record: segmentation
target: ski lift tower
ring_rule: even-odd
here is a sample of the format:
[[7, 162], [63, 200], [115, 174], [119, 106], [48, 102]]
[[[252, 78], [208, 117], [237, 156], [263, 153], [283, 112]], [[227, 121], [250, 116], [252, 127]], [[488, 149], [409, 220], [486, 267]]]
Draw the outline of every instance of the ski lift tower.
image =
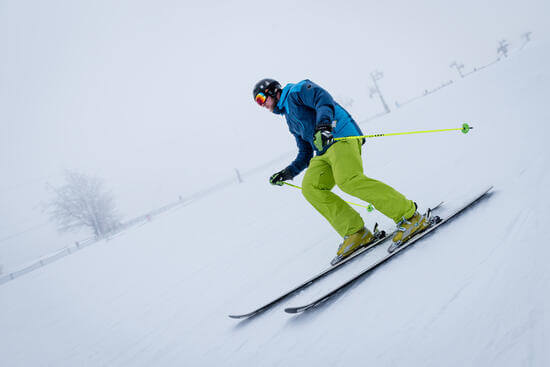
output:
[[371, 71], [370, 75], [374, 85], [374, 87], [371, 87], [369, 91], [369, 97], [372, 98], [377, 93], [380, 98], [381, 102], [383, 105], [386, 113], [390, 113], [390, 110], [381, 93], [379, 87], [377, 83], [377, 81], [383, 78], [383, 73], [379, 71], [376, 70], [372, 72]]
[[450, 63], [450, 67], [453, 68], [453, 67], [456, 68], [461, 78], [464, 78], [464, 76], [462, 72], [462, 70], [464, 67], [464, 65], [462, 64], [458, 64], [455, 60], [451, 65]]
[[504, 39], [499, 42], [499, 46], [497, 49], [497, 54], [502, 55], [505, 57], [509, 56], [508, 55], [508, 51], [509, 43]]
[[527, 43], [531, 40], [531, 36], [532, 32], [527, 32], [522, 34], [522, 38], [524, 41], [523, 45], [522, 45], [521, 49], [523, 49]]

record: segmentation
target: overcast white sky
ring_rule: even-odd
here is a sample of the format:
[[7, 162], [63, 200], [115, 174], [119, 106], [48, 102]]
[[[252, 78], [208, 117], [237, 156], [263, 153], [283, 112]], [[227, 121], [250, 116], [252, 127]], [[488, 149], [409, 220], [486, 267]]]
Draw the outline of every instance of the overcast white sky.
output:
[[324, 86], [337, 98], [354, 98], [353, 115], [359, 121], [382, 110], [378, 102], [368, 98], [368, 73], [377, 68], [386, 74], [380, 85], [389, 103], [410, 98], [457, 75], [448, 65], [455, 59], [464, 63], [467, 69], [494, 60], [499, 39], [507, 38], [514, 48], [520, 45], [522, 32], [532, 31], [534, 40], [547, 38], [550, 2], [541, 0], [519, 1], [299, 1], [110, 1], [0, 1], [0, 165], [1, 169], [0, 196], [3, 217], [15, 212], [14, 196], [27, 196], [36, 202], [35, 191], [46, 181], [59, 181], [61, 169], [71, 168], [102, 177], [114, 191], [124, 214], [133, 215], [231, 175], [234, 167], [250, 169], [294, 147], [294, 140], [288, 133], [284, 121], [258, 108], [252, 101], [251, 88], [260, 77], [274, 77], [283, 83], [309, 78]]

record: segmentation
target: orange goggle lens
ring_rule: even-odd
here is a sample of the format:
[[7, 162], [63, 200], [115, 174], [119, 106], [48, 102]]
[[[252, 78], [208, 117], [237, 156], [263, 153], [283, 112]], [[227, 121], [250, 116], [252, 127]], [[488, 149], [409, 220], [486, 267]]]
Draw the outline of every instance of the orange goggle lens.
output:
[[263, 106], [265, 103], [267, 99], [267, 96], [263, 93], [261, 92], [257, 94], [255, 98], [256, 102], [261, 106]]

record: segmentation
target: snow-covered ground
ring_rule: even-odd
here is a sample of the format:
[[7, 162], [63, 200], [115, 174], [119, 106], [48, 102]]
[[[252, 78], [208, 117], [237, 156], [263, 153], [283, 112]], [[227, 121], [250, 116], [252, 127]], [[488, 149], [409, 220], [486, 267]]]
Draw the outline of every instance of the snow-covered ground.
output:
[[[451, 210], [470, 194], [489, 184], [495, 185], [494, 194], [320, 308], [298, 316], [285, 315], [282, 308], [311, 301], [384, 255], [381, 247], [255, 319], [240, 322], [227, 318], [228, 314], [250, 311], [325, 267], [335, 252], [340, 238], [306, 202], [298, 190], [269, 186], [267, 176], [287, 161], [258, 173], [239, 186], [225, 189], [112, 240], [103, 242], [0, 286], [0, 366], [77, 366], [86, 365], [133, 366], [348, 366], [352, 365], [405, 366], [548, 366], [550, 279], [548, 268], [550, 235], [546, 227], [550, 205], [550, 151], [549, 147], [550, 45], [533, 42], [520, 53], [432, 95], [362, 127], [368, 133], [455, 127], [466, 121], [476, 128], [469, 134], [447, 133], [369, 139], [363, 152], [366, 174], [387, 182], [424, 206], [445, 200], [445, 210]], [[363, 213], [366, 221], [390, 228], [393, 223], [376, 213]]]

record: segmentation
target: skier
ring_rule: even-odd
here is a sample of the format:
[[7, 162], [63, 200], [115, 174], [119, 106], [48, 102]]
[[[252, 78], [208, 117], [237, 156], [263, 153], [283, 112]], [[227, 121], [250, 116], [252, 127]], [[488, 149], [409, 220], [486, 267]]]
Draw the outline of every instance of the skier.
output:
[[295, 84], [289, 83], [283, 89], [275, 79], [261, 79], [253, 88], [253, 99], [261, 106], [276, 114], [284, 115], [290, 131], [295, 138], [298, 148], [298, 155], [290, 165], [269, 177], [269, 183], [282, 186], [284, 181], [292, 179], [307, 167], [302, 183], [302, 194], [311, 205], [322, 215], [344, 239], [337, 251], [333, 264], [352, 254], [357, 249], [375, 240], [373, 233], [367, 229], [361, 216], [342, 199], [331, 191], [335, 184], [346, 193], [373, 204], [377, 210], [395, 221], [398, 230], [392, 239], [395, 245], [399, 245], [429, 225], [426, 214], [422, 215], [418, 213], [416, 204], [388, 185], [364, 175], [361, 156], [361, 149], [364, 139], [342, 140], [336, 142], [333, 138], [363, 135], [359, 127], [347, 111], [337, 103], [325, 89], [307, 79]]

